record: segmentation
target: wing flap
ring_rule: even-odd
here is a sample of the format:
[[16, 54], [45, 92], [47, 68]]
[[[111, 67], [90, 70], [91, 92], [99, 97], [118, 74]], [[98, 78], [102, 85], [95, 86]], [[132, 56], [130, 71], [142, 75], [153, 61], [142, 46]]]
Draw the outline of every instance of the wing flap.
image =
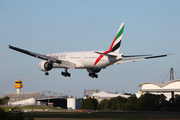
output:
[[65, 68], [75, 69], [75, 64], [67, 61], [61, 61], [61, 66], [63, 66]]
[[127, 62], [137, 62], [135, 61], [146, 59], [144, 58], [136, 58], [132, 59], [124, 59], [120, 60], [113, 64], [119, 64]]

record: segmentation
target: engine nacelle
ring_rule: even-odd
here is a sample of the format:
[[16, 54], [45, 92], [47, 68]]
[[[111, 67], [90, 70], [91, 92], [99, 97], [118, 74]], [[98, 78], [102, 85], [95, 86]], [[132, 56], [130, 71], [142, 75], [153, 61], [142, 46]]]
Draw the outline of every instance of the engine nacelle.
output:
[[88, 71], [88, 72], [93, 74], [96, 73], [100, 72], [102, 70], [98, 68], [91, 68], [86, 70]]
[[42, 71], [48, 71], [52, 69], [53, 67], [53, 63], [45, 61], [46, 60], [42, 60], [39, 64], [39, 69]]

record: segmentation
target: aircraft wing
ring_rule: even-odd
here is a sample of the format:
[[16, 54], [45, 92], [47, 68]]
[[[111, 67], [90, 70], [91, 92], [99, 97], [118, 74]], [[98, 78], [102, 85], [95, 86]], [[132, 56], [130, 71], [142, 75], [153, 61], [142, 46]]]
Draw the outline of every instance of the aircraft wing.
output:
[[60, 64], [62, 64], [60, 65], [64, 67], [67, 68], [75, 69], [75, 64], [70, 62], [65, 61], [56, 59], [57, 58], [54, 58], [44, 55], [39, 54], [25, 50], [15, 47], [9, 45], [9, 48], [22, 53], [35, 57], [41, 59], [49, 61]]
[[140, 58], [126, 59], [122, 59], [118, 61], [115, 63], [113, 64], [119, 64], [127, 62], [135, 62], [139, 60], [149, 59], [153, 58], [166, 57], [168, 55], [169, 55], [171, 54], [168, 54], [164, 55], [160, 55], [156, 56], [144, 57]]

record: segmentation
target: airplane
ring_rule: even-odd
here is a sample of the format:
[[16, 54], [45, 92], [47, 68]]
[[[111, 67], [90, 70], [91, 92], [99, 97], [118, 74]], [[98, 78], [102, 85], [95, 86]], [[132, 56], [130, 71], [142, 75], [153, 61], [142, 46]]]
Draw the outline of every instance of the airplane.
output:
[[[68, 77], [66, 76], [70, 77], [72, 75], [66, 70], [71, 69], [85, 69], [89, 72], [89, 76], [93, 78], [98, 78], [98, 77], [97, 73], [101, 71], [101, 69], [105, 69], [107, 67], [111, 65], [124, 63], [125, 62], [135, 62], [139, 60], [149, 59], [153, 58], [164, 57], [165, 57], [170, 54], [167, 54], [154, 56], [147, 54], [149, 55], [125, 55], [121, 53], [119, 53], [120, 47], [122, 41], [122, 37], [124, 29], [125, 24], [123, 21], [120, 26], [114, 39], [108, 51], [89, 51], [71, 52], [67, 52], [49, 53], [44, 55], [32, 52], [19, 48], [9, 45], [9, 48], [22, 53], [41, 59], [41, 61], [39, 64], [39, 68], [40, 70], [45, 72], [45, 75], [49, 75], [48, 71], [49, 71], [53, 68], [64, 68], [65, 71], [61, 73], [63, 76]], [[141, 58], [136, 58], [139, 57]]]

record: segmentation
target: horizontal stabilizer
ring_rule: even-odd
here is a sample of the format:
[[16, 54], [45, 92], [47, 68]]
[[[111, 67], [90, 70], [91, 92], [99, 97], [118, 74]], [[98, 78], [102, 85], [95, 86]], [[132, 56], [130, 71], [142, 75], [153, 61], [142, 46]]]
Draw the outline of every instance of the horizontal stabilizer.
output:
[[144, 58], [147, 59], [156, 58], [161, 57], [167, 57], [165, 56], [170, 55], [172, 54], [168, 54], [166, 55], [161, 55], [149, 57]]
[[167, 54], [165, 55], [160, 55], [156, 56], [144, 57], [140, 58], [128, 59], [122, 59], [116, 62], [115, 64], [119, 64], [127, 62], [135, 62], [139, 60], [148, 59], [154, 58], [165, 57], [168, 55], [173, 55], [171, 54]]

